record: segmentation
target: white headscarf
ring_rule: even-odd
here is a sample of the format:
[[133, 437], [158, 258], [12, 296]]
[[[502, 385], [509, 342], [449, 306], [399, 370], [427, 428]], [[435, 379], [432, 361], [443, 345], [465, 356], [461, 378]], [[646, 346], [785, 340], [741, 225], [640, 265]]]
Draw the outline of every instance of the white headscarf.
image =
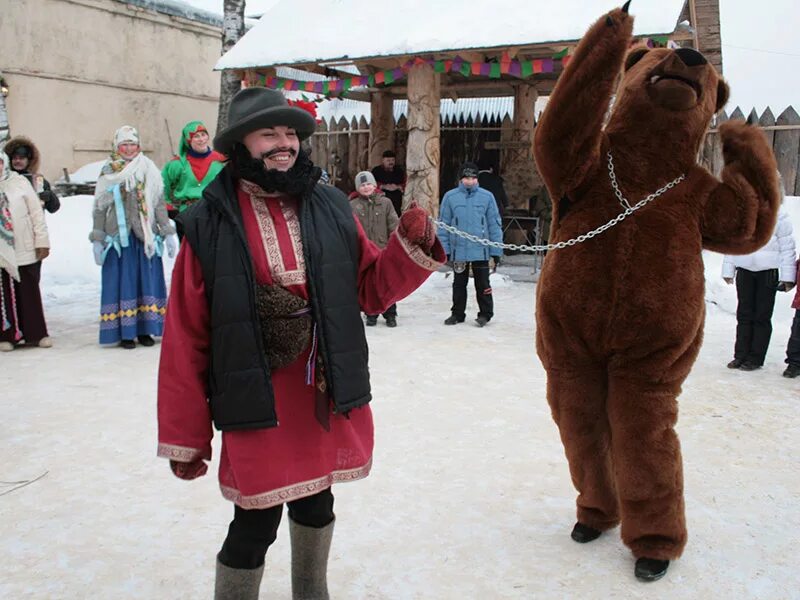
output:
[[[155, 239], [153, 228], [155, 221], [155, 207], [163, 195], [163, 180], [160, 171], [153, 162], [140, 151], [131, 161], [125, 161], [124, 166], [121, 170], [109, 173], [103, 172], [98, 179], [95, 190], [95, 207], [100, 210], [104, 209], [114, 202], [112, 190], [115, 185], [121, 184], [125, 189], [127, 193], [134, 193], [139, 183], [143, 183], [143, 188], [146, 212], [139, 211], [144, 237], [145, 254], [150, 259], [155, 253]], [[135, 128], [126, 125], [118, 129], [114, 137], [114, 153], [122, 143], [139, 143], [138, 133]], [[108, 164], [112, 163], [116, 157], [112, 157]]]

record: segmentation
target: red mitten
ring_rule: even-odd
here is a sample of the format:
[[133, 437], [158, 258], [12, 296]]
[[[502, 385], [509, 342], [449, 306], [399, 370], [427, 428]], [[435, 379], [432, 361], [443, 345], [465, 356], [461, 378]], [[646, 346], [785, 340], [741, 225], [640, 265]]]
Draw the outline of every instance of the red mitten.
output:
[[427, 211], [419, 207], [413, 200], [407, 209], [402, 215], [398, 227], [398, 233], [411, 243], [420, 247], [428, 254], [435, 243], [435, 229]]
[[201, 459], [196, 459], [195, 461], [187, 463], [170, 460], [170, 465], [173, 472], [176, 477], [186, 480], [191, 480], [205, 475], [208, 469], [207, 464]]

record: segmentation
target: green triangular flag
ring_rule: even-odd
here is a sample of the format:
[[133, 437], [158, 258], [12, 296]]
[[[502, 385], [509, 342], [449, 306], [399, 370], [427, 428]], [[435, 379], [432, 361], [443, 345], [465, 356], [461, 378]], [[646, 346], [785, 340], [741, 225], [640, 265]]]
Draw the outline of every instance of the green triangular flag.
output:
[[533, 73], [533, 65], [532, 61], [521, 61], [520, 65], [521, 67], [521, 76], [524, 78], [530, 77]]
[[470, 76], [471, 72], [471, 63], [467, 62], [463, 62], [461, 65], [460, 70], [462, 74], [466, 77]]
[[444, 61], [439, 60], [441, 61], [435, 61], [434, 66], [434, 71], [437, 73], [441, 73], [445, 72], [445, 66]]
[[500, 78], [501, 76], [501, 65], [497, 63], [492, 63], [494, 64], [491, 64], [489, 77], [492, 78]]
[[346, 91], [352, 88], [352, 78], [348, 78], [344, 80], [343, 85], [343, 89]]
[[552, 59], [561, 59], [565, 57], [568, 53], [568, 48], [566, 47], [559, 52], [553, 55]]
[[394, 82], [394, 78], [393, 71], [391, 70], [388, 70], [384, 71], [384, 83], [388, 85]]

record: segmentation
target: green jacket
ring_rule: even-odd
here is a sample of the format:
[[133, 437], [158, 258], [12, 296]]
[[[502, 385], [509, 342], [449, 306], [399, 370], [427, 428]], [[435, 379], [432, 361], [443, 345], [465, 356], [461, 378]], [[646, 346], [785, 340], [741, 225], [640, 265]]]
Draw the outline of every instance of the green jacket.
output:
[[192, 121], [183, 128], [178, 150], [178, 155], [165, 165], [162, 171], [162, 175], [164, 183], [164, 196], [168, 208], [176, 209], [182, 212], [201, 197], [205, 188], [217, 175], [223, 169], [225, 157], [213, 150], [208, 158], [210, 164], [206, 173], [202, 180], [198, 180], [194, 173], [188, 157], [189, 147], [189, 134], [194, 132], [203, 124], [199, 121]]

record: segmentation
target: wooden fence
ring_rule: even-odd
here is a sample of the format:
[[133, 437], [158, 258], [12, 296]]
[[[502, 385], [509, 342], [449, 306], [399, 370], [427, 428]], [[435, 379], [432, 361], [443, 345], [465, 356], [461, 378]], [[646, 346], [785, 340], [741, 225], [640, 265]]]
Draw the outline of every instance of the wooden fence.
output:
[[[704, 142], [699, 159], [711, 172], [719, 175], [723, 166], [722, 150], [717, 126], [730, 119], [750, 119], [763, 129], [775, 154], [787, 194], [800, 196], [800, 116], [791, 105], [776, 118], [769, 107], [759, 116], [753, 109], [747, 117], [738, 107], [728, 116], [724, 111], [718, 115]], [[498, 117], [473, 117], [444, 120], [441, 124], [441, 152], [440, 189], [443, 193], [455, 185], [458, 167], [466, 160], [486, 161], [502, 174], [506, 158], [504, 150], [487, 150], [486, 143], [509, 139], [513, 123], [507, 114], [502, 120]], [[347, 120], [343, 116], [338, 120], [322, 121], [311, 140], [312, 156], [315, 163], [325, 168], [337, 186], [347, 192], [352, 191], [354, 174], [376, 166], [368, 164], [369, 142], [369, 126], [365, 118]], [[394, 149], [399, 157], [404, 157], [407, 137], [406, 116], [396, 121]]]
[[759, 117], [754, 108], [746, 117], [738, 106], [729, 116], [724, 111], [717, 116], [716, 122], [706, 137], [700, 156], [701, 163], [718, 176], [723, 166], [722, 149], [718, 132], [719, 125], [728, 120], [748, 118], [762, 128], [774, 152], [783, 181], [786, 195], [800, 196], [800, 116], [791, 105], [783, 111], [776, 120], [772, 111], [768, 106]]

